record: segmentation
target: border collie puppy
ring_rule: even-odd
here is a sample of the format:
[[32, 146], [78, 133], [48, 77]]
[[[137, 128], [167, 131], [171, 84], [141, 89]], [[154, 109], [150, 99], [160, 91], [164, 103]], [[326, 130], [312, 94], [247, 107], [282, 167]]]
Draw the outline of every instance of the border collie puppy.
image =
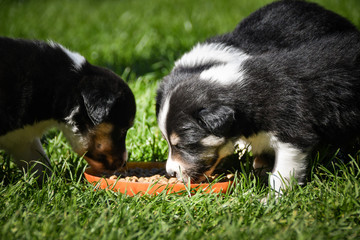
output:
[[[290, 184], [292, 177], [301, 185], [305, 180], [309, 154], [319, 143], [327, 144], [342, 145], [360, 135], [360, 33], [349, 21], [315, 4], [302, 1], [278, 1], [261, 8], [239, 23], [233, 32], [212, 38], [197, 45], [177, 61], [171, 73], [164, 78], [158, 89], [156, 103], [159, 127], [169, 146], [169, 155], [166, 168], [168, 173], [184, 180], [199, 181], [204, 179], [204, 175], [209, 175], [223, 158], [234, 153], [234, 145], [241, 141], [249, 144], [255, 157], [254, 169], [270, 167], [269, 183], [272, 189], [279, 192]], [[266, 162], [260, 157], [264, 154], [274, 156], [274, 163]]]
[[42, 181], [44, 171], [50, 173], [48, 167], [50, 163], [41, 145], [40, 138], [49, 128], [56, 127], [63, 131], [76, 153], [83, 155], [90, 165], [97, 171], [114, 171], [124, 165], [127, 159], [127, 152], [125, 146], [126, 131], [132, 126], [136, 109], [133, 93], [124, 81], [114, 73], [104, 68], [94, 66], [87, 62], [85, 58], [78, 53], [72, 52], [57, 43], [25, 40], [0, 37], [0, 147], [10, 153], [18, 166], [26, 169], [31, 168], [40, 177], [38, 181]]

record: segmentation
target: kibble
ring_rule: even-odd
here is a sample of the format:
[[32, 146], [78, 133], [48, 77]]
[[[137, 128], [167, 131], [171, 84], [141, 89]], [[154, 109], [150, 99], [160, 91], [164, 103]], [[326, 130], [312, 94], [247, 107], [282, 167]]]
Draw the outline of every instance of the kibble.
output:
[[[150, 169], [140, 168], [132, 168], [120, 172], [115, 175], [110, 176], [109, 179], [116, 180], [120, 182], [132, 182], [147, 183], [170, 184], [176, 184], [182, 182], [177, 179], [178, 178], [172, 177], [168, 177], [166, 173], [166, 170], [162, 168], [154, 168]], [[234, 174], [226, 174], [222, 180], [222, 181], [226, 181], [233, 180], [234, 176]], [[216, 179], [221, 175], [219, 174], [214, 174], [216, 175], [209, 176], [207, 180], [212, 181]]]

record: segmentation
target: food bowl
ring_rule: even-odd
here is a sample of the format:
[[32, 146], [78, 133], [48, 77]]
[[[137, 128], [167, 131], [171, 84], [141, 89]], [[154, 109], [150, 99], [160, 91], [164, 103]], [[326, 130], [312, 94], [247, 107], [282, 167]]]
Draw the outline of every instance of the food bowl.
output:
[[[97, 176], [93, 172], [89, 167], [84, 173], [86, 179], [91, 183], [98, 189], [107, 189], [122, 193], [131, 196], [138, 194], [158, 194], [163, 192], [170, 193], [189, 194], [193, 194], [199, 191], [203, 193], [226, 193], [229, 189], [233, 181], [216, 182], [212, 183], [186, 184], [179, 182], [181, 183], [169, 184], [171, 183], [163, 184], [165, 183], [133, 182], [121, 182], [117, 179], [113, 179]], [[150, 169], [157, 168], [164, 168], [166, 163], [160, 162], [129, 162], [126, 167], [127, 169], [136, 168]]]

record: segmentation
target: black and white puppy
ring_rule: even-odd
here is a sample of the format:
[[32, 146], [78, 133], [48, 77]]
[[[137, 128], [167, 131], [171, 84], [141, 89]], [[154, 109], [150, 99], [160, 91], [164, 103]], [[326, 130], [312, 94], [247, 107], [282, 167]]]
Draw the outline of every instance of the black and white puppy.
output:
[[171, 73], [165, 77], [159, 87], [157, 95], [157, 115], [159, 127], [169, 146], [169, 155], [166, 166], [168, 174], [176, 176], [185, 180], [199, 181], [211, 173], [221, 160], [234, 152], [234, 145], [238, 142], [250, 144], [255, 157], [254, 168], [268, 167], [270, 163], [262, 162], [260, 156], [270, 154], [275, 158], [269, 178], [269, 183], [274, 190], [279, 191], [289, 185], [289, 181], [294, 177], [300, 185], [305, 181], [309, 154], [319, 143], [341, 145], [360, 135], [360, 33], [349, 21], [315, 4], [302, 1], [278, 1], [261, 8], [239, 23], [234, 31], [224, 35], [215, 37], [197, 45], [177, 61]]
[[[77, 53], [70, 51], [59, 44], [52, 42], [33, 41], [0, 37], [0, 147], [12, 155], [17, 165], [26, 169], [31, 168], [42, 178], [42, 171], [48, 172], [49, 161], [41, 145], [40, 138], [49, 128], [56, 127], [63, 131], [76, 153], [84, 157], [93, 168], [98, 171], [114, 171], [124, 165], [127, 159], [125, 141], [127, 130], [132, 126], [136, 109], [133, 93], [128, 86], [119, 76], [107, 69], [91, 65], [84, 57]], [[40, 160], [44, 164], [34, 164]]]

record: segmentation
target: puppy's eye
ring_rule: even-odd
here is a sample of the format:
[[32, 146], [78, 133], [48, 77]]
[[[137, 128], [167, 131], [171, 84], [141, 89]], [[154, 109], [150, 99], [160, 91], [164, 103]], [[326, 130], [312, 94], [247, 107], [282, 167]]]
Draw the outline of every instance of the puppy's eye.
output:
[[176, 150], [184, 150], [185, 148], [178, 144], [174, 145], [171, 146]]

